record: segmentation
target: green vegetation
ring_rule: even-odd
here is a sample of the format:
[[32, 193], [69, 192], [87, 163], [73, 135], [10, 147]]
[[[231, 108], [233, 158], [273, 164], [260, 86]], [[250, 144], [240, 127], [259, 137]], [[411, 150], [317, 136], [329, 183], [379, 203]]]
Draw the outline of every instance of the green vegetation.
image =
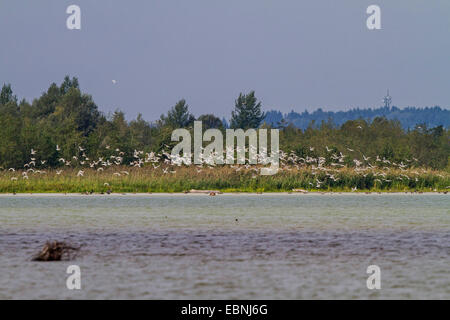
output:
[[63, 171], [49, 170], [51, 171], [17, 172], [5, 171], [0, 173], [0, 193], [101, 193], [112, 192], [116, 193], [173, 192], [184, 192], [192, 189], [203, 190], [219, 190], [225, 192], [289, 192], [295, 189], [302, 189], [308, 191], [347, 191], [400, 192], [409, 191], [428, 192], [432, 191], [447, 192], [450, 187], [450, 173], [419, 169], [415, 170], [401, 170], [397, 169], [381, 170], [365, 170], [360, 172], [346, 168], [342, 169], [324, 168], [319, 171], [309, 168], [298, 169], [287, 165], [282, 167], [279, 173], [273, 176], [262, 176], [257, 173], [255, 168], [242, 166], [231, 167], [227, 166], [214, 168], [180, 167], [160, 166], [156, 169], [152, 166], [142, 168], [116, 167], [99, 171], [92, 169], [84, 169], [81, 175], [79, 170], [71, 168]]
[[239, 129], [258, 128], [264, 119], [265, 115], [261, 110], [261, 102], [257, 102], [254, 91], [251, 91], [247, 96], [241, 93], [235, 103], [235, 108], [232, 112], [231, 123], [231, 128]]
[[[134, 120], [126, 122], [124, 113], [119, 111], [107, 116], [101, 113], [90, 95], [81, 92], [77, 79], [66, 77], [61, 85], [52, 84], [47, 91], [31, 103], [24, 100], [19, 102], [10, 85], [4, 85], [0, 93], [0, 192], [107, 192], [181, 192], [192, 189], [212, 189], [226, 191], [289, 191], [296, 189], [332, 191], [370, 190], [375, 191], [428, 191], [432, 190], [445, 191], [450, 187], [450, 130], [441, 126], [429, 129], [424, 125], [417, 125], [414, 130], [404, 130], [398, 121], [379, 117], [370, 122], [363, 120], [350, 120], [338, 127], [331, 121], [323, 122], [319, 125], [312, 123], [304, 130], [295, 127], [291, 124], [280, 123], [280, 149], [288, 153], [282, 153], [280, 172], [274, 176], [260, 176], [256, 167], [211, 167], [207, 166], [179, 167], [170, 163], [168, 151], [176, 143], [171, 141], [172, 129], [184, 127], [192, 131], [193, 117], [185, 100], [181, 100], [156, 122], [151, 124], [139, 116]], [[231, 117], [231, 126], [235, 128], [271, 128], [264, 120], [265, 116], [261, 110], [262, 106], [253, 91], [248, 94], [240, 94], [236, 101]], [[227, 124], [212, 114], [206, 114], [198, 117], [204, 124], [204, 129], [211, 128], [226, 129]]]

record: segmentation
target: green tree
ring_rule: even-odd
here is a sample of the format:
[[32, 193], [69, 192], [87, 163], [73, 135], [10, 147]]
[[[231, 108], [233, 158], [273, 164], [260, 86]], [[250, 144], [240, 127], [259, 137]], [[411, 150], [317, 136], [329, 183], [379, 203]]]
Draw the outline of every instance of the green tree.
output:
[[235, 108], [232, 113], [231, 124], [230, 124], [232, 128], [240, 128], [244, 129], [253, 128], [258, 128], [265, 117], [265, 114], [261, 110], [261, 102], [258, 102], [255, 96], [255, 91], [251, 91], [250, 93], [246, 95], [241, 93], [238, 98], [235, 102]]
[[98, 109], [91, 96], [86, 94], [82, 94], [78, 88], [72, 87], [67, 92], [61, 99], [60, 103], [63, 108], [63, 113], [64, 117], [72, 118], [77, 126], [77, 130], [83, 133], [84, 136], [88, 136], [96, 127], [101, 117], [101, 115]]
[[224, 129], [222, 120], [212, 114], [204, 114], [206, 115], [202, 115], [196, 120], [201, 121], [202, 121], [203, 127], [205, 130], [210, 128], [221, 129], [222, 131], [223, 127]]
[[168, 126], [175, 128], [182, 128], [190, 126], [195, 121], [195, 117], [189, 113], [188, 107], [189, 107], [184, 99], [178, 101], [176, 105], [168, 111], [167, 116], [161, 115], [160, 119], [163, 125]]
[[75, 77], [74, 76], [71, 80], [70, 77], [67, 75], [66, 75], [63, 82], [60, 87], [61, 94], [66, 94], [69, 90], [71, 88], [79, 89], [79, 83], [77, 78]]
[[0, 104], [6, 105], [7, 103], [12, 102], [17, 102], [17, 97], [14, 95], [10, 84], [6, 85], [7, 84], [4, 84], [0, 93]]
[[149, 123], [143, 119], [142, 114], [138, 114], [136, 120], [132, 120], [129, 125], [131, 134], [131, 140], [133, 147], [141, 150], [144, 149], [146, 144], [150, 144], [152, 139], [151, 132], [151, 127]]
[[21, 141], [20, 131], [22, 126], [22, 121], [17, 107], [13, 101], [9, 101], [6, 105], [0, 104], [0, 167], [7, 167], [5, 166], [17, 167], [22, 166], [24, 158], [23, 147]]
[[23, 110], [25, 115], [29, 117], [41, 119], [47, 117], [52, 114], [55, 110], [58, 103], [62, 97], [60, 88], [54, 83], [52, 83], [45, 94], [44, 92], [41, 97], [34, 100], [32, 104], [32, 108]]

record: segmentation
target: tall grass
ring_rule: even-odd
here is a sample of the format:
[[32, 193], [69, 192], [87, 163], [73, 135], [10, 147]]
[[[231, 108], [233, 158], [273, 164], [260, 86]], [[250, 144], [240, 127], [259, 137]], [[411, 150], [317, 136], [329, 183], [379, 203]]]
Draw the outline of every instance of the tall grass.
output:
[[[283, 167], [275, 176], [261, 176], [254, 167], [246, 168], [242, 165], [238, 172], [236, 167], [225, 166], [212, 168], [206, 167], [200, 169], [196, 167], [162, 167], [155, 169], [150, 166], [142, 168], [132, 168], [123, 166], [107, 168], [99, 172], [93, 169], [83, 169], [83, 176], [78, 176], [79, 170], [71, 168], [65, 170], [58, 175], [56, 170], [39, 171], [24, 173], [24, 171], [0, 171], [0, 193], [103, 193], [107, 192], [122, 193], [133, 193], [184, 192], [192, 189], [205, 190], [219, 190], [225, 192], [288, 192], [294, 189], [302, 189], [310, 191], [330, 191], [343, 192], [355, 190], [360, 191], [396, 192], [405, 191], [448, 191], [450, 187], [450, 173], [420, 169], [410, 169], [406, 170], [394, 169], [383, 170], [375, 169], [368, 169], [360, 171], [348, 168], [337, 169], [331, 168], [325, 168], [320, 170], [308, 168]], [[23, 178], [25, 174], [29, 179]]]

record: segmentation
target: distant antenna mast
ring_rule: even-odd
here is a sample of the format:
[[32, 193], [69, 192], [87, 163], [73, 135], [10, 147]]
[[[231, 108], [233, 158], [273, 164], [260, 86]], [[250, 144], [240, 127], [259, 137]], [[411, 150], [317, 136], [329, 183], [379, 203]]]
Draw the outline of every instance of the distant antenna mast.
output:
[[389, 89], [387, 90], [387, 94], [383, 99], [384, 107], [386, 108], [390, 108], [392, 102], [392, 98], [389, 93]]

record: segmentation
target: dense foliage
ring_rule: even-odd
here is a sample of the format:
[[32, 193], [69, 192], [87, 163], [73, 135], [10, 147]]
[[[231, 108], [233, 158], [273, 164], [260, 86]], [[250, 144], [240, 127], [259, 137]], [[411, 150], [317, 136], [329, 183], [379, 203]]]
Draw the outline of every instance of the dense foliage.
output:
[[254, 91], [251, 91], [249, 94], [245, 95], [241, 93], [238, 98], [235, 102], [235, 108], [232, 112], [231, 123], [231, 128], [239, 129], [258, 128], [261, 123], [265, 118], [265, 114], [261, 110], [261, 102], [258, 102]]
[[[35, 168], [60, 167], [72, 161], [71, 166], [79, 166], [83, 162], [102, 157], [106, 159], [120, 150], [121, 163], [127, 165], [134, 160], [135, 149], [142, 152], [159, 151], [171, 145], [171, 132], [176, 127], [190, 127], [194, 119], [193, 115], [189, 113], [188, 106], [184, 100], [179, 101], [170, 111], [154, 124], [150, 124], [139, 115], [135, 120], [126, 121], [124, 113], [120, 111], [108, 116], [101, 113], [90, 95], [81, 92], [77, 79], [66, 77], [61, 85], [52, 84], [42, 95], [31, 103], [24, 100], [18, 101], [10, 85], [4, 85], [0, 94], [0, 169], [21, 168], [31, 163]], [[303, 130], [292, 125], [281, 124], [280, 141], [280, 148], [288, 152], [294, 151], [299, 157], [326, 157], [328, 162], [331, 153], [347, 153], [345, 165], [354, 166], [354, 158], [370, 157], [374, 159], [378, 157], [394, 162], [410, 162], [417, 166], [429, 167], [435, 169], [449, 169], [450, 141], [449, 130], [443, 126], [429, 128], [425, 125], [416, 125], [413, 129], [405, 130], [399, 121], [376, 116], [373, 120], [351, 120], [339, 125], [332, 121], [317, 123], [311, 123]], [[257, 127], [262, 123], [264, 115], [261, 111], [261, 105], [252, 91], [249, 95], [241, 94], [236, 101], [230, 125], [234, 127]], [[198, 118], [205, 122], [204, 127], [224, 129], [227, 125], [211, 113]]]
[[187, 167], [180, 167], [161, 164], [157, 166], [147, 166], [142, 168], [125, 166], [113, 166], [100, 170], [88, 168], [82, 170], [71, 168], [31, 171], [24, 175], [25, 171], [19, 172], [4, 171], [0, 172], [0, 193], [101, 193], [105, 194], [129, 192], [133, 193], [158, 192], [186, 192], [192, 190], [217, 190], [225, 192], [286, 192], [297, 191], [302, 193], [306, 191], [343, 192], [441, 192], [448, 193], [450, 186], [450, 174], [444, 172], [421, 169], [394, 169], [386, 170], [378, 169], [359, 171], [348, 168], [332, 168], [325, 170], [315, 170], [310, 167], [297, 168], [290, 165], [282, 165], [279, 172], [273, 176], [261, 176], [252, 167], [246, 168], [242, 166], [237, 169], [229, 166], [216, 167], [212, 170], [207, 167], [199, 169], [195, 166]]

